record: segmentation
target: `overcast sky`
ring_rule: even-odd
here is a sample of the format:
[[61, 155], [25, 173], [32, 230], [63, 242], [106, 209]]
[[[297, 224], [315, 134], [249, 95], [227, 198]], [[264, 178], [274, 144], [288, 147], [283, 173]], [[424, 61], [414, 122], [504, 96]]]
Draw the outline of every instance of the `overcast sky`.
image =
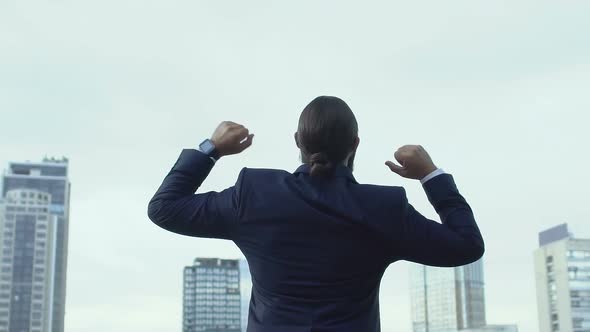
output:
[[[8, 161], [39, 160], [45, 155], [69, 156], [72, 187], [66, 323], [67, 332], [174, 332], [181, 328], [182, 268], [198, 256], [236, 258], [241, 254], [232, 242], [183, 237], [158, 229], [146, 216], [147, 203], [183, 148], [196, 147], [223, 119], [241, 122], [256, 134], [253, 146], [242, 155], [225, 158], [217, 164], [201, 190], [220, 190], [233, 184], [241, 167], [267, 167], [294, 170], [300, 162], [292, 137], [301, 108], [317, 95], [336, 95], [348, 102], [358, 118], [361, 140], [354, 174], [359, 182], [406, 186], [411, 201], [425, 216], [436, 217], [418, 183], [395, 176], [383, 164], [401, 144], [423, 144], [438, 165], [454, 175], [458, 186], [474, 210], [486, 243], [485, 268], [488, 323], [518, 323], [521, 332], [538, 332], [532, 253], [537, 246], [537, 232], [566, 221], [578, 237], [590, 237], [590, 208], [587, 201], [590, 91], [590, 1], [289, 1], [246, 1], [4, 0], [0, 2], [0, 165], [4, 168]], [[408, 263], [393, 264], [385, 274], [380, 293], [383, 332], [411, 332]]]

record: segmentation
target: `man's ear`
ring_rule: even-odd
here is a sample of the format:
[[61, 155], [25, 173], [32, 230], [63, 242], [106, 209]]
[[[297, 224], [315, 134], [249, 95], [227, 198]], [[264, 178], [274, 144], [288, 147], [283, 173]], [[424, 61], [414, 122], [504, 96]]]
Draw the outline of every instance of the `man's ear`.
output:
[[353, 148], [353, 150], [355, 153], [360, 143], [360, 138], [357, 136], [354, 141]]
[[300, 146], [298, 138], [298, 132], [295, 132], [294, 135], [295, 142], [297, 147], [300, 148]]

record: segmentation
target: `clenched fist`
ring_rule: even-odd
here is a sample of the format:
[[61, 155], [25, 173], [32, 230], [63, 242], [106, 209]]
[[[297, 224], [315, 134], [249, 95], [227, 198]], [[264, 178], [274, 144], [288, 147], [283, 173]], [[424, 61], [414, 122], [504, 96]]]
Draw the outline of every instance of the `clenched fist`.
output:
[[400, 166], [391, 161], [386, 161], [385, 164], [394, 172], [403, 177], [411, 179], [416, 179], [420, 180], [437, 169], [437, 168], [428, 154], [422, 146], [418, 145], [405, 145], [398, 149], [394, 154], [395, 159], [399, 162]]
[[215, 146], [217, 152], [220, 157], [239, 153], [243, 151], [251, 145], [254, 135], [249, 133], [249, 130], [242, 125], [229, 121], [224, 121], [217, 127], [212, 136], [211, 140]]

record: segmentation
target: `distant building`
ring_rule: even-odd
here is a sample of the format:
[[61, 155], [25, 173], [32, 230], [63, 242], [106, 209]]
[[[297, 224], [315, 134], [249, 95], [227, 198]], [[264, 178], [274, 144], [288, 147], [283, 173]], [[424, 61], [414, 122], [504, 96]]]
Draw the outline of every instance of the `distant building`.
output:
[[241, 332], [240, 273], [239, 260], [230, 260], [214, 258], [196, 258], [193, 265], [184, 268], [183, 312], [183, 332]]
[[483, 265], [481, 260], [468, 265], [452, 268], [438, 268], [415, 264], [411, 268], [411, 300], [412, 324], [414, 332], [453, 332], [464, 329], [482, 327], [486, 325], [484, 293]]
[[51, 203], [51, 194], [34, 190], [22, 189], [15, 189], [7, 192], [4, 202], [0, 204], [0, 331], [52, 332], [53, 312], [53, 301], [57, 240], [56, 231], [57, 217], [49, 212], [49, 207]]
[[534, 253], [536, 287], [537, 293], [537, 303], [540, 332], [590, 332], [590, 239], [576, 239], [568, 230], [567, 224], [562, 224], [539, 233], [539, 247]]
[[487, 325], [485, 308], [483, 264], [482, 259], [464, 266], [450, 268], [442, 268], [425, 266], [416, 264], [411, 267], [411, 305], [413, 332], [518, 332], [517, 325]]
[[240, 259], [239, 262], [240, 276], [241, 310], [241, 328], [242, 332], [246, 332], [247, 325], [248, 321], [249, 307], [251, 297], [252, 285], [252, 280], [248, 264], [245, 259]]
[[55, 254], [52, 274], [53, 284], [51, 288], [53, 293], [51, 296], [52, 318], [51, 326], [52, 332], [64, 332], [66, 289], [67, 256], [68, 248], [69, 211], [70, 191], [70, 183], [68, 177], [68, 159], [44, 158], [42, 162], [11, 162], [2, 177], [2, 186], [0, 199], [6, 195], [9, 191], [26, 189], [49, 194], [51, 199], [47, 208], [50, 215], [55, 217], [55, 246], [54, 250]]
[[518, 332], [518, 329], [516, 325], [486, 325], [488, 326], [477, 328], [460, 330], [459, 332]]

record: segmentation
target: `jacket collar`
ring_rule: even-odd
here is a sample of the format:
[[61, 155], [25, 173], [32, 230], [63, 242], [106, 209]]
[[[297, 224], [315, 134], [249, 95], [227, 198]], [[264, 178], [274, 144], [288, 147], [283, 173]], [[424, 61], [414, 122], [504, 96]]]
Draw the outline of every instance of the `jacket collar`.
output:
[[[347, 166], [340, 164], [338, 165], [337, 165], [333, 175], [335, 177], [342, 177], [346, 178], [354, 183], [358, 183], [354, 177], [351, 170]], [[301, 173], [308, 174], [310, 173], [311, 166], [308, 164], [302, 164], [302, 165], [298, 167], [294, 173], [295, 174]]]

